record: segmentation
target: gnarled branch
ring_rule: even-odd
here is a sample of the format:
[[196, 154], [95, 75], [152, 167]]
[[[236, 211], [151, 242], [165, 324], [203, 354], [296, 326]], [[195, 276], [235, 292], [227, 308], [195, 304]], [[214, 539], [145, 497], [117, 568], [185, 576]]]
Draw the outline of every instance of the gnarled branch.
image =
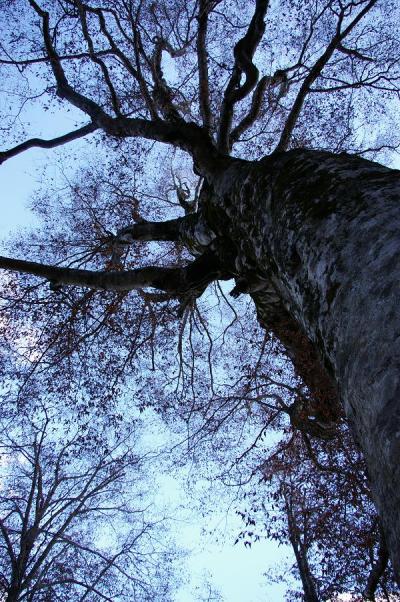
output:
[[[220, 114], [220, 122], [218, 136], [218, 148], [223, 152], [229, 154], [229, 137], [231, 129], [234, 109], [235, 104], [245, 98], [257, 84], [259, 73], [252, 60], [257, 47], [261, 40], [265, 30], [264, 18], [269, 4], [269, 0], [256, 0], [256, 8], [246, 33], [235, 46], [234, 51], [235, 62], [232, 74], [226, 88]], [[245, 74], [245, 82], [240, 86], [241, 74]]]

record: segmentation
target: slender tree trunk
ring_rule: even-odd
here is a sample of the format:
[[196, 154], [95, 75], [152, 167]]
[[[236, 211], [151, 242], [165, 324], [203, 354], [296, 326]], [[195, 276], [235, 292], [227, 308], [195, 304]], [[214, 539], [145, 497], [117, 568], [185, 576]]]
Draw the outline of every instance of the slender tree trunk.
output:
[[375, 594], [380, 580], [384, 574], [389, 560], [385, 539], [381, 532], [380, 542], [377, 554], [377, 557], [372, 567], [367, 580], [366, 586], [363, 592], [363, 600], [375, 602]]
[[217, 195], [213, 202], [224, 217], [220, 222], [220, 236], [229, 236], [237, 250], [236, 267], [238, 276], [247, 283], [247, 291], [253, 294], [260, 319], [266, 325], [280, 302], [286, 308], [318, 350], [325, 366], [338, 385], [339, 394], [357, 440], [364, 452], [374, 498], [381, 518], [390, 555], [398, 580], [400, 575], [400, 346], [399, 286], [400, 272], [400, 183], [399, 172], [353, 156], [298, 149], [273, 155], [253, 164], [233, 160], [231, 165], [216, 185]]
[[295, 518], [290, 501], [290, 496], [285, 497], [289, 539], [295, 555], [297, 566], [300, 576], [303, 588], [303, 598], [304, 602], [320, 602], [316, 586], [307, 558], [307, 551], [301, 540]]

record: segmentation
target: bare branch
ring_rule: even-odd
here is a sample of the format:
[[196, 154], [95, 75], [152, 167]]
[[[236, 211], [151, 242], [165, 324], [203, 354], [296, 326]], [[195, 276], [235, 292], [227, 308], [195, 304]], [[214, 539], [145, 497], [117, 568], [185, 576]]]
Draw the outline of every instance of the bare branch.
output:
[[207, 61], [208, 57], [206, 41], [208, 25], [208, 16], [211, 10], [211, 3], [207, 0], [200, 0], [199, 5], [198, 28], [196, 44], [199, 82], [199, 97], [200, 111], [202, 118], [202, 122], [207, 131], [210, 132], [212, 127], [212, 119], [210, 103], [210, 95], [208, 69]]
[[40, 8], [35, 0], [29, 0], [29, 3], [35, 11], [41, 18], [42, 22], [43, 36], [46, 49], [49, 57], [52, 70], [57, 83], [57, 93], [60, 98], [67, 100], [76, 107], [89, 115], [93, 121], [99, 128], [105, 125], [109, 122], [110, 118], [98, 104], [73, 89], [69, 84], [60, 60], [58, 55], [53, 45], [49, 22], [49, 13]]
[[[218, 135], [218, 148], [223, 152], [229, 154], [229, 138], [233, 117], [234, 105], [245, 98], [257, 84], [259, 73], [252, 60], [257, 47], [261, 40], [265, 30], [264, 18], [269, 5], [269, 0], [256, 0], [256, 8], [246, 33], [244, 37], [239, 40], [234, 49], [234, 53], [235, 61], [232, 74], [226, 88], [220, 114], [220, 123]], [[245, 82], [240, 86], [241, 75], [245, 74]]]
[[355, 49], [350, 49], [346, 47], [342, 44], [337, 45], [337, 50], [349, 56], [351, 56], [367, 62], [373, 62], [374, 59], [365, 55], [364, 55]]
[[[46, 63], [50, 62], [49, 56], [44, 56], [40, 57], [23, 59], [0, 59], [0, 64], [9, 65], [13, 65], [17, 67], [23, 67], [36, 64], [42, 63]], [[91, 58], [90, 53], [84, 52], [78, 53], [73, 53], [65, 55], [59, 55], [59, 61], [70, 60], [75, 60]], [[110, 50], [99, 50], [95, 52], [97, 57], [105, 56], [109, 56], [114, 53]]]
[[370, 601], [375, 601], [375, 594], [379, 584], [379, 582], [387, 567], [389, 560], [389, 555], [382, 529], [379, 525], [380, 529], [380, 537], [377, 558], [373, 565], [367, 580], [366, 586], [363, 592], [363, 599]]
[[89, 123], [79, 129], [55, 138], [46, 140], [45, 139], [33, 138], [22, 143], [6, 151], [0, 151], [0, 165], [9, 159], [31, 148], [38, 148], [51, 149], [65, 144], [74, 140], [76, 140], [96, 131], [98, 128], [95, 124]]
[[70, 285], [91, 288], [97, 290], [130, 291], [150, 287], [170, 293], [171, 297], [177, 297], [205, 290], [206, 286], [217, 278], [228, 278], [226, 272], [221, 268], [219, 260], [215, 254], [210, 251], [205, 253], [193, 262], [182, 268], [145, 267], [134, 270], [114, 272], [81, 270], [55, 266], [15, 259], [0, 257], [0, 268], [12, 271], [31, 274], [44, 278], [49, 281], [54, 290], [64, 285]]
[[95, 52], [92, 38], [89, 32], [87, 21], [87, 16], [82, 3], [77, 0], [76, 1], [78, 8], [83, 36], [87, 43], [91, 60], [99, 66], [109, 90], [114, 111], [117, 115], [121, 115], [119, 99], [111, 79], [109, 71], [105, 63]]
[[289, 145], [291, 136], [295, 127], [306, 98], [312, 85], [319, 76], [333, 54], [338, 48], [343, 40], [348, 35], [371, 8], [376, 4], [377, 0], [371, 0], [367, 4], [343, 31], [340, 30], [344, 14], [343, 10], [339, 18], [336, 34], [326, 48], [324, 52], [314, 64], [302, 84], [288, 116], [275, 152], [281, 152], [287, 150]]

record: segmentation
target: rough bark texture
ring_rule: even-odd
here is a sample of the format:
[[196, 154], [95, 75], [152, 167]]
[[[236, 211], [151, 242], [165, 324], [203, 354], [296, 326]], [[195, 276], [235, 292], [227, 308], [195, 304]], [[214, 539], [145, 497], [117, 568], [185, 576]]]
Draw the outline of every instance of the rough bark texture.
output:
[[219, 233], [230, 238], [236, 249], [236, 274], [246, 285], [246, 291], [253, 294], [259, 316], [267, 324], [281, 302], [319, 350], [325, 365], [334, 378], [356, 438], [365, 453], [373, 494], [380, 514], [393, 564], [398, 577], [400, 573], [400, 467], [399, 346], [400, 324], [398, 308], [400, 205], [399, 201], [400, 183], [399, 172], [356, 157], [300, 149], [269, 156], [255, 165], [236, 160], [219, 180], [213, 204], [217, 213], [224, 216]]

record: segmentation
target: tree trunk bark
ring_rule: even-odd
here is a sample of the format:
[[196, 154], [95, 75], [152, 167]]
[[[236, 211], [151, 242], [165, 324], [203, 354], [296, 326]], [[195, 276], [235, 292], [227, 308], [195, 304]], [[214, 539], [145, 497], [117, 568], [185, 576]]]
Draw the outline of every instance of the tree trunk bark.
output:
[[340, 397], [356, 438], [365, 455], [373, 494], [383, 526], [394, 569], [398, 579], [400, 575], [400, 355], [399, 350], [400, 320], [398, 311], [400, 267], [400, 184], [399, 172], [354, 156], [298, 149], [285, 153], [278, 153], [253, 164], [235, 160], [216, 184], [216, 196], [213, 200], [218, 215], [224, 215], [218, 234], [230, 238], [236, 247], [236, 275], [247, 282], [247, 292], [254, 293], [258, 315], [264, 324], [268, 324], [279, 301], [317, 348], [325, 366], [337, 383]]

